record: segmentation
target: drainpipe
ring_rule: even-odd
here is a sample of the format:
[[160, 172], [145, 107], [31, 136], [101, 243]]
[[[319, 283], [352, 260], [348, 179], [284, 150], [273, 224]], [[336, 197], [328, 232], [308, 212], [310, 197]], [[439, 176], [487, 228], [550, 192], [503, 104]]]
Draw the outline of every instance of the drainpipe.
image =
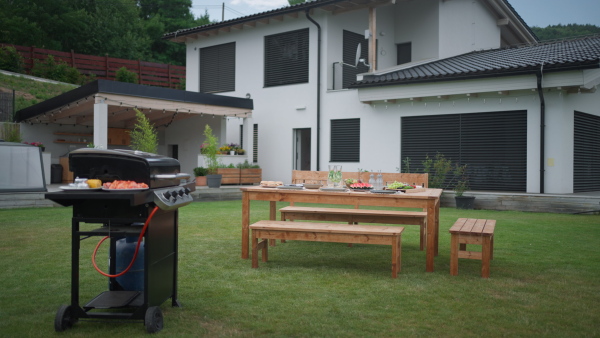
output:
[[545, 103], [542, 85], [543, 73], [543, 68], [544, 64], [542, 62], [539, 72], [536, 73], [538, 94], [540, 99], [540, 183], [540, 193], [544, 193], [545, 173], [545, 116]]
[[321, 53], [321, 27], [314, 19], [310, 17], [308, 8], [305, 12], [307, 19], [312, 22], [316, 26], [318, 31], [317, 62], [317, 124], [317, 131], [316, 158], [316, 170], [319, 171], [320, 169], [320, 127], [321, 129], [320, 117], [321, 113], [320, 112], [321, 100], [320, 96], [321, 86], [321, 61], [320, 57]]

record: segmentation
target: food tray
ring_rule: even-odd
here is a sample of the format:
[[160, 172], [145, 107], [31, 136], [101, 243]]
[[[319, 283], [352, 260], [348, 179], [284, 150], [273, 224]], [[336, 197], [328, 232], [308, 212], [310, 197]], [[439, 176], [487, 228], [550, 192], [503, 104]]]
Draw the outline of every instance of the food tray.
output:
[[335, 192], [344, 192], [348, 189], [344, 188], [337, 188], [327, 187], [323, 187], [319, 189], [322, 191]]
[[369, 191], [372, 193], [383, 194], [394, 194], [398, 192], [395, 190], [389, 189], [385, 189], [387, 190], [373, 190]]

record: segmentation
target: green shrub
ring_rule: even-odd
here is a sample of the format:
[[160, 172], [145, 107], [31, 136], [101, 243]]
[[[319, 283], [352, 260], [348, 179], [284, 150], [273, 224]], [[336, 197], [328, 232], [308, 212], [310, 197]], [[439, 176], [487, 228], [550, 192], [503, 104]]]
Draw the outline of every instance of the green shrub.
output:
[[2, 127], [0, 130], [1, 134], [0, 139], [2, 139], [6, 142], [11, 142], [20, 143], [22, 142], [22, 138], [20, 132], [20, 125], [16, 123], [12, 123], [6, 122], [5, 123], [1, 123]]
[[194, 173], [194, 174], [196, 177], [201, 176], [206, 176], [208, 172], [208, 169], [203, 167], [197, 167], [193, 169]]
[[4, 46], [0, 48], [0, 69], [12, 72], [19, 73], [24, 73], [24, 60], [22, 56], [17, 51], [14, 47], [10, 46]]
[[52, 55], [49, 55], [44, 61], [34, 60], [34, 65], [31, 71], [31, 75], [38, 77], [44, 78], [67, 83], [80, 84], [86, 80], [85, 76], [81, 75], [78, 70], [70, 66], [62, 60], [56, 61]]
[[126, 67], [122, 67], [116, 71], [116, 81], [128, 83], [131, 83], [138, 84], [138, 76], [135, 72], [131, 71], [129, 71]]

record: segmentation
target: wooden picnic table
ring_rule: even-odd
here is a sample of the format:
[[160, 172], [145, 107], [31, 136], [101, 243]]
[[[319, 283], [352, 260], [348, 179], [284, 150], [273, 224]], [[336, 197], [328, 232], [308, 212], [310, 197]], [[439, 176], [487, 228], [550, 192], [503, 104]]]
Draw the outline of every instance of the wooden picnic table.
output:
[[366, 206], [373, 206], [403, 208], [420, 208], [427, 212], [426, 272], [434, 272], [434, 258], [438, 253], [439, 216], [440, 198], [443, 189], [427, 189], [417, 192], [398, 194], [379, 194], [367, 192], [358, 192], [350, 191], [344, 192], [324, 191], [313, 189], [306, 189], [300, 190], [257, 187], [242, 187], [242, 194], [242, 259], [249, 259], [249, 242], [250, 238], [249, 229], [251, 200], [270, 201], [270, 220], [277, 220], [277, 202], [353, 205], [356, 208]]

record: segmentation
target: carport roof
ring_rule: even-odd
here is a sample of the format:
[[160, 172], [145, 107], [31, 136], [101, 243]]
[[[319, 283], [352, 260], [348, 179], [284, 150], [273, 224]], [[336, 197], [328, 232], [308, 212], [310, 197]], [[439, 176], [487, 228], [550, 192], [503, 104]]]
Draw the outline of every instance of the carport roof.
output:
[[194, 92], [105, 80], [97, 80], [90, 83], [30, 107], [18, 111], [16, 115], [16, 122], [51, 124], [92, 126], [94, 121], [94, 104], [105, 102], [108, 106], [108, 126], [115, 128], [132, 128], [136, 122], [134, 107], [143, 112], [156, 127], [167, 126], [173, 122], [197, 115], [220, 116], [251, 117], [253, 103], [252, 99]]

